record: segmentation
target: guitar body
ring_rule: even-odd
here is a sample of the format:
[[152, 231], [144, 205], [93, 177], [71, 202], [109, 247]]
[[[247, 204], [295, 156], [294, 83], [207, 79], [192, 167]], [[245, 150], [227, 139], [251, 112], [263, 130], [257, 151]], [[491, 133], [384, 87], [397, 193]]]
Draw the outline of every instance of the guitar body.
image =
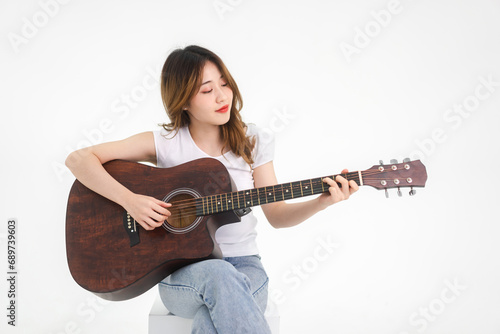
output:
[[[121, 206], [90, 190], [76, 180], [71, 189], [68, 201], [66, 223], [66, 243], [68, 264], [73, 278], [81, 286], [107, 300], [123, 300], [135, 297], [148, 290], [177, 269], [189, 264], [207, 259], [222, 257], [215, 239], [215, 231], [224, 224], [241, 221], [233, 211], [207, 216], [196, 217], [191, 224], [185, 222], [182, 228], [169, 230], [160, 227], [150, 231], [145, 230], [129, 216]], [[197, 160], [171, 168], [157, 168], [138, 163], [116, 160], [104, 164], [105, 169], [118, 181], [135, 193], [151, 196], [169, 202], [173, 195], [188, 198], [225, 193], [232, 191], [231, 179], [226, 169], [218, 160], [208, 158]]]

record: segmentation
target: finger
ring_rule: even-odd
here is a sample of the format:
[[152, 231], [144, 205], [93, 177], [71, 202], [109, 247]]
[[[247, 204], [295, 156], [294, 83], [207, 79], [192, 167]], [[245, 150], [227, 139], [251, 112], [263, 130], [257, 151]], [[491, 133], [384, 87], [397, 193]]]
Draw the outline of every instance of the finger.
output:
[[340, 183], [341, 185], [341, 190], [347, 200], [350, 194], [349, 185], [348, 180], [341, 176], [337, 176], [336, 181]]
[[350, 180], [349, 183], [351, 191], [351, 194], [359, 190], [359, 186], [358, 185], [354, 180]]
[[146, 230], [152, 230], [155, 228], [151, 226], [144, 221], [137, 221], [136, 219], [136, 223], [137, 222]]
[[167, 216], [154, 211], [153, 212], [150, 216], [150, 218], [154, 220], [157, 223], [162, 223], [166, 220]]
[[157, 204], [165, 208], [169, 207], [173, 206], [171, 205], [173, 204], [169, 203], [159, 200], [157, 200]]
[[163, 208], [167, 208], [172, 206], [172, 204], [153, 198], [155, 204]]
[[[163, 220], [171, 215], [171, 212], [168, 210], [158, 205], [159, 206], [154, 206], [152, 209], [154, 212], [160, 215], [161, 215]], [[157, 220], [159, 219], [155, 217], [154, 217], [153, 218]]]
[[324, 181], [326, 183], [329, 185], [328, 192], [329, 192], [332, 203], [335, 203], [341, 200], [344, 195], [342, 193], [337, 182], [329, 178], [325, 178]]
[[324, 178], [323, 181], [324, 182], [328, 184], [330, 188], [339, 189], [338, 183], [330, 178], [326, 177], [328, 178]]
[[162, 225], [164, 221], [163, 219], [158, 221], [153, 219], [154, 218], [149, 217], [144, 221], [153, 229]]

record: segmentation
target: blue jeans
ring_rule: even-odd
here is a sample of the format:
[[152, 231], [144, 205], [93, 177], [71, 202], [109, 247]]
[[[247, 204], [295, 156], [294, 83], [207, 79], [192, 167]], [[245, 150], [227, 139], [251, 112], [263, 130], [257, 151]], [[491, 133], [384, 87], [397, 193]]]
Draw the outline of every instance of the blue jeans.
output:
[[203, 333], [236, 334], [249, 333], [262, 334], [271, 333], [264, 315], [267, 304], [268, 290], [268, 278], [258, 255], [253, 256], [231, 257], [208, 260], [189, 265], [176, 271], [159, 283], [160, 296], [164, 304], [170, 312], [181, 317], [193, 318], [192, 334]]

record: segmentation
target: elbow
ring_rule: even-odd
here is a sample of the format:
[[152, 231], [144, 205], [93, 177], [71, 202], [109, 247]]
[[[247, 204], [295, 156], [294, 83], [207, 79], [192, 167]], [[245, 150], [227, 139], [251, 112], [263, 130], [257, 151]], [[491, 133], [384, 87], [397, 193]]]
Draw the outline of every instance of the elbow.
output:
[[77, 163], [77, 161], [76, 161], [78, 157], [76, 153], [76, 151], [70, 153], [67, 157], [65, 161], [65, 165], [71, 170]]
[[280, 219], [279, 215], [275, 215], [269, 214], [265, 216], [270, 225], [275, 229], [279, 229], [287, 227], [287, 226], [283, 220], [281, 219]]
[[276, 229], [280, 229], [285, 227], [287, 226], [285, 226], [278, 221], [269, 220], [268, 218], [268, 221], [273, 228]]
[[85, 156], [89, 154], [88, 153], [86, 149], [81, 149], [79, 150], [74, 151], [68, 155], [65, 161], [65, 164], [70, 170], [74, 170], [78, 165], [80, 165]]
[[282, 218], [284, 217], [282, 213], [285, 209], [286, 204], [283, 202], [275, 202], [277, 203], [267, 204], [263, 205], [262, 208], [265, 216], [267, 220], [272, 227], [276, 229], [280, 229], [286, 227], [287, 227], [286, 221]]

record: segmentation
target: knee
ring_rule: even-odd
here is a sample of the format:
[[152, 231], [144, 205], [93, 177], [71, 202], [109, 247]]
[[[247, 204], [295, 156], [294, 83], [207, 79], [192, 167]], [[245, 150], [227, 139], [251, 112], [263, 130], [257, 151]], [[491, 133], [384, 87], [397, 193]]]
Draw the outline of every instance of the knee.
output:
[[251, 290], [251, 281], [246, 275], [240, 272], [229, 262], [222, 260], [206, 260], [199, 266], [196, 274], [205, 279], [201, 291], [207, 303], [213, 298], [224, 297], [229, 297], [233, 295], [250, 294]]
[[208, 281], [212, 284], [219, 285], [225, 285], [235, 283], [235, 282], [242, 283], [250, 287], [250, 279], [244, 274], [240, 272], [230, 263], [226, 261], [217, 259], [207, 260], [201, 263], [199, 275], [204, 275]]

